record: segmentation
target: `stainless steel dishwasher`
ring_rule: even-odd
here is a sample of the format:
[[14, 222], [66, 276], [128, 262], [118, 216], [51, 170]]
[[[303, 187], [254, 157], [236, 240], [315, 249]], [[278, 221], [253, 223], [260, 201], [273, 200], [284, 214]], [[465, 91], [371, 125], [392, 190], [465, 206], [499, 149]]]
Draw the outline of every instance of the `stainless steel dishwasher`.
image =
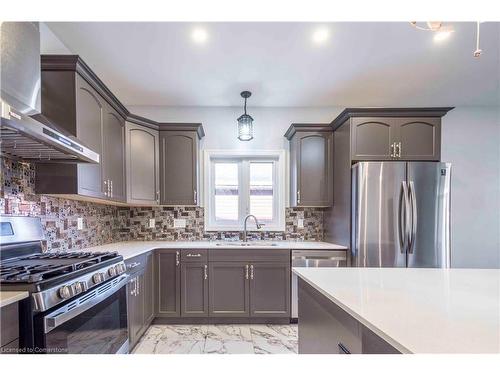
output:
[[[346, 267], [346, 254], [347, 250], [292, 250], [292, 267]], [[292, 281], [291, 291], [292, 319], [295, 320], [298, 318], [298, 278], [292, 271], [292, 275], [291, 279]]]

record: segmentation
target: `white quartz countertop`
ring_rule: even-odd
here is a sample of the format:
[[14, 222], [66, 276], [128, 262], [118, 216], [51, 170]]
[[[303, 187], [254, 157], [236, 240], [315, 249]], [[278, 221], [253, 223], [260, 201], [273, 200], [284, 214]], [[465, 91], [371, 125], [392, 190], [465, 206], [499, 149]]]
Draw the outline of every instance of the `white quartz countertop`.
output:
[[25, 291], [0, 291], [0, 308], [11, 304], [19, 301], [28, 297], [29, 293]]
[[[232, 246], [227, 244], [222, 241], [127, 241], [125, 242], [118, 242], [84, 249], [81, 251], [89, 251], [93, 252], [104, 251], [117, 251], [124, 259], [128, 259], [146, 252], [156, 249], [212, 249], [231, 249], [235, 250], [248, 249], [263, 249], [261, 250], [278, 249], [307, 250], [346, 250], [346, 247], [324, 242], [302, 241], [264, 241], [269, 246]], [[277, 244], [274, 246], [269, 244]], [[223, 243], [223, 245], [216, 245], [219, 244]]]
[[378, 335], [403, 353], [500, 353], [500, 270], [488, 269], [441, 269], [387, 268], [293, 268], [293, 272]]

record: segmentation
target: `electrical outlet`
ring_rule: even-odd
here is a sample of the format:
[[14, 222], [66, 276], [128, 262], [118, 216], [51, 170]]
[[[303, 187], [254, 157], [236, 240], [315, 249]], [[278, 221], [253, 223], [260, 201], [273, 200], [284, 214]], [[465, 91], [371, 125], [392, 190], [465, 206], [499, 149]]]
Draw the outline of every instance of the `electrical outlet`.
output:
[[185, 228], [186, 226], [186, 219], [174, 219], [174, 228]]
[[154, 228], [155, 226], [155, 219], [153, 218], [151, 219], [149, 219], [149, 228]]
[[79, 230], [83, 230], [83, 218], [77, 218], [77, 229]]
[[299, 218], [298, 221], [297, 227], [300, 228], [304, 228], [304, 219]]

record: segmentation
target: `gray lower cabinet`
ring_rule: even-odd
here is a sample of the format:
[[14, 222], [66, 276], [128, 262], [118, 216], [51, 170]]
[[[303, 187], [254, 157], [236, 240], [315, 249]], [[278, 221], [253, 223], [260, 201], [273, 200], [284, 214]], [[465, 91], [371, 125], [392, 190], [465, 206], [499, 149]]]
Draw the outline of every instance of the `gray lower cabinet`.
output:
[[333, 191], [333, 129], [327, 124], [292, 124], [285, 135], [290, 143], [290, 205], [293, 207], [328, 207], [332, 205]]
[[155, 205], [159, 204], [159, 135], [158, 131], [150, 128], [127, 121], [126, 124], [126, 165], [127, 187], [127, 202], [134, 204]]
[[250, 303], [249, 282], [250, 272], [248, 262], [209, 262], [209, 317], [248, 317], [250, 312]]
[[208, 317], [209, 313], [209, 293], [208, 288], [209, 284], [208, 265], [206, 262], [182, 262], [181, 267], [181, 317]]
[[299, 341], [299, 354], [394, 354], [399, 352], [388, 343], [359, 322], [337, 305], [328, 299], [306, 282], [299, 278], [299, 325], [298, 329]]
[[199, 141], [204, 134], [201, 124], [160, 124], [160, 193], [162, 205], [187, 205], [194, 206], [199, 205], [199, 168], [198, 164], [199, 152]]
[[3, 307], [0, 310], [0, 354], [16, 354], [19, 347], [19, 304], [16, 302]]
[[155, 316], [167, 318], [170, 317], [179, 317], [181, 314], [181, 278], [180, 255], [180, 251], [171, 249], [158, 249], [155, 255], [155, 301]]
[[144, 320], [146, 327], [150, 324], [154, 318], [155, 314], [154, 305], [154, 294], [155, 290], [154, 277], [154, 252], [149, 252], [146, 257], [146, 264], [145, 268], [143, 286], [144, 284]]
[[290, 263], [255, 262], [250, 265], [250, 317], [290, 317]]
[[126, 261], [127, 267], [130, 273], [129, 281], [127, 285], [127, 307], [129, 335], [129, 343], [130, 349], [134, 347], [151, 323], [154, 317], [154, 307], [153, 294], [154, 290], [153, 277], [153, 252], [148, 253], [135, 257]]

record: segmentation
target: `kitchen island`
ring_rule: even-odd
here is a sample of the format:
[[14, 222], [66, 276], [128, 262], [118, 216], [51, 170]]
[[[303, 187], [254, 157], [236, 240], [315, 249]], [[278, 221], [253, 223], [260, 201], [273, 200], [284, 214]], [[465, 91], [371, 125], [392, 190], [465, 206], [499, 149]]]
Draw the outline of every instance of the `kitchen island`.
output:
[[500, 353], [500, 269], [427, 269], [405, 268], [292, 268], [299, 277], [299, 353], [493, 353]]

